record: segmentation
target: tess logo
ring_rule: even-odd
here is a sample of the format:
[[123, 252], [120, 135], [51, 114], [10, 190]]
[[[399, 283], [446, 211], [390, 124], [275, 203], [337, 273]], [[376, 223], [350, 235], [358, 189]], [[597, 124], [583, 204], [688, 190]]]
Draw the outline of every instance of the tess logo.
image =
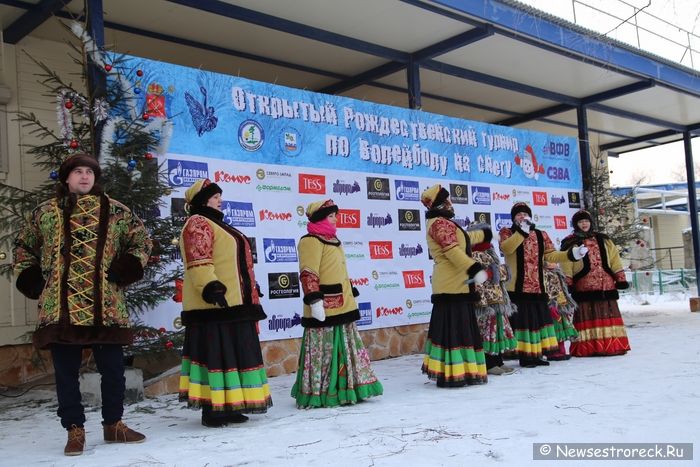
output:
[[425, 287], [424, 274], [424, 270], [414, 270], [412, 271], [404, 271], [402, 272], [404, 280], [405, 288], [420, 288]]
[[380, 306], [380, 307], [376, 308], [376, 317], [388, 316], [393, 315], [399, 315], [403, 314], [403, 307], [399, 306], [398, 307], [390, 308]]
[[326, 194], [325, 176], [319, 175], [299, 173], [298, 177], [299, 189], [299, 193], [312, 194]]
[[533, 194], [533, 201], [534, 205], [541, 206], [546, 206], [548, 205], [547, 194], [546, 192], [539, 192], [533, 191], [532, 196]]
[[567, 220], [566, 216], [556, 216], [555, 214], [554, 219], [554, 223], [555, 229], [567, 229]]
[[251, 177], [247, 175], [239, 175], [231, 174], [223, 170], [217, 170], [214, 174], [214, 182], [216, 183], [223, 182], [228, 183], [251, 184]]
[[259, 217], [261, 221], [292, 221], [292, 214], [289, 212], [278, 212], [280, 213], [270, 211], [266, 209], [259, 210]]
[[393, 259], [393, 250], [391, 241], [369, 241], [369, 245], [370, 257], [373, 259]]
[[348, 209], [339, 209], [339, 210], [336, 216], [336, 228], [360, 228], [360, 210]]

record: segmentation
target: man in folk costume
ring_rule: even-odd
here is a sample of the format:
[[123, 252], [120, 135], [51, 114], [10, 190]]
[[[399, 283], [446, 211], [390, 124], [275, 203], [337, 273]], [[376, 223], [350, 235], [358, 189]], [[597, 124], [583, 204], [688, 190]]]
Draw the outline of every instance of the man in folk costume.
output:
[[101, 377], [103, 433], [105, 442], [130, 443], [144, 442], [145, 436], [127, 427], [122, 421], [125, 387], [123, 345], [131, 344], [133, 336], [124, 297], [124, 287], [141, 279], [152, 247], [148, 234], [142, 223], [127, 207], [104, 194], [98, 184], [101, 170], [95, 158], [87, 154], [75, 154], [64, 160], [58, 172], [57, 196], [40, 204], [33, 212], [15, 241], [14, 256], [14, 269], [17, 276], [17, 288], [30, 299], [38, 299], [39, 314], [33, 340], [35, 347], [50, 350], [55, 371], [58, 412], [62, 425], [68, 432], [68, 440], [64, 450], [65, 455], [81, 455], [85, 444], [84, 415], [79, 384], [83, 347], [90, 347]]
[[434, 261], [431, 302], [433, 306], [425, 348], [425, 353], [422, 370], [431, 379], [436, 380], [438, 387], [457, 387], [474, 384], [483, 384], [487, 382], [487, 373], [481, 337], [475, 314], [475, 305], [480, 298], [474, 287], [486, 281], [490, 277], [482, 265], [472, 257], [471, 245], [492, 240], [492, 231], [488, 228], [466, 232], [452, 220], [454, 213], [448, 190], [436, 183], [421, 194], [421, 201], [427, 209], [427, 241], [430, 253]]
[[351, 284], [341, 243], [336, 234], [336, 215], [339, 209], [331, 199], [309, 203], [306, 212], [308, 233], [299, 240], [298, 246], [299, 266], [304, 306], [301, 323], [304, 328], [302, 340], [296, 381], [291, 391], [298, 408], [328, 407], [352, 404], [383, 393], [383, 388], [371, 368], [369, 353], [362, 341], [355, 322], [361, 317], [355, 299], [360, 294]]
[[573, 297], [578, 304], [573, 323], [579, 333], [579, 339], [571, 344], [571, 354], [578, 357], [597, 356], [622, 355], [631, 349], [617, 302], [619, 295], [618, 291], [629, 288], [625, 275], [617, 246], [613, 242], [607, 235], [593, 230], [591, 214], [583, 209], [574, 214], [571, 220], [574, 232], [562, 241], [562, 248], [575, 248], [579, 245], [589, 250], [589, 255], [581, 262], [564, 266], [563, 270], [571, 287]]
[[201, 423], [205, 426], [216, 428], [232, 423], [242, 423], [249, 419], [244, 413], [265, 413], [272, 404], [257, 331], [257, 322], [265, 318], [253, 269], [253, 256], [250, 242], [244, 234], [223, 221], [221, 206], [222, 188], [206, 179], [199, 179], [184, 193], [188, 215], [180, 236], [180, 245], [184, 266], [182, 323], [185, 327], [179, 394], [180, 400], [187, 402], [189, 407], [202, 409]]
[[563, 252], [556, 251], [547, 233], [537, 229], [531, 219], [532, 211], [526, 203], [518, 202], [511, 208], [512, 227], [500, 229], [500, 249], [504, 254], [512, 275], [507, 287], [511, 299], [518, 309], [511, 318], [511, 323], [518, 341], [517, 350], [521, 366], [530, 368], [550, 364], [542, 358], [545, 354], [558, 351], [558, 345], [548, 304], [549, 299], [545, 289], [544, 270], [544, 262], [567, 263], [579, 260], [587, 254], [586, 247], [575, 247]]

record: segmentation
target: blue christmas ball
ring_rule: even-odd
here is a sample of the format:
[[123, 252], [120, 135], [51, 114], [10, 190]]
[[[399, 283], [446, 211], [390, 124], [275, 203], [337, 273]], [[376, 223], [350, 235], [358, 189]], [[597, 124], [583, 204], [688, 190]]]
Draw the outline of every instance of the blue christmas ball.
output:
[[139, 88], [134, 88], [134, 93], [138, 95], [139, 94], [141, 93], [141, 89]]
[[128, 171], [133, 171], [134, 169], [134, 167], [130, 165], [128, 165], [127, 168]]
[[133, 169], [134, 168], [136, 167], [137, 163], [136, 161], [132, 159], [133, 160], [129, 160], [128, 164], [129, 168]]
[[53, 180], [57, 180], [59, 176], [57, 171], [54, 170], [50, 172], [50, 178]]

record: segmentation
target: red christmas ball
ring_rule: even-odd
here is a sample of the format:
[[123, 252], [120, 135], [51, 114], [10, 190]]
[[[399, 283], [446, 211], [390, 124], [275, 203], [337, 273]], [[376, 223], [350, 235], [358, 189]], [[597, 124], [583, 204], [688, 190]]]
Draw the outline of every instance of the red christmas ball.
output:
[[136, 71], [136, 75], [140, 77], [144, 75], [142, 74], [144, 74], [142, 70], [140, 70], [140, 69]]
[[160, 327], [158, 330], [161, 334], [166, 332], [166, 329], [164, 327]]
[[77, 149], [79, 146], [79, 144], [77, 140], [74, 139], [70, 141], [69, 146], [72, 149]]
[[112, 69], [112, 65], [108, 64], [106, 64], [105, 67], [104, 67], [107, 72], [110, 72]]
[[168, 341], [165, 343], [165, 347], [168, 349], [170, 349], [174, 347], [174, 345], [172, 341]]
[[66, 109], [70, 110], [71, 109], [73, 108], [73, 103], [70, 101], [66, 101], [64, 105]]
[[145, 113], [142, 115], [142, 119], [146, 121], [149, 120], [150, 117], [149, 114]]
[[144, 158], [147, 160], [149, 160], [153, 159], [154, 155], [152, 153], [148, 152], [144, 154]]

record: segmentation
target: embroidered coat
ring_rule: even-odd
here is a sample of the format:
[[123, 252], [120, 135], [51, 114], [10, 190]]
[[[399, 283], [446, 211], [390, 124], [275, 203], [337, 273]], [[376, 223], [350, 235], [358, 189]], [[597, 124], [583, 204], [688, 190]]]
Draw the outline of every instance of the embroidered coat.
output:
[[34, 344], [39, 348], [46, 348], [53, 343], [78, 344], [129, 344], [132, 340], [128, 311], [125, 303], [123, 287], [141, 279], [151, 250], [152, 244], [142, 223], [127, 207], [103, 194], [90, 194], [47, 200], [35, 209], [15, 240], [14, 257], [14, 270], [17, 275], [17, 288], [27, 297], [38, 300], [39, 311], [37, 328], [33, 335]]
[[617, 289], [624, 289], [628, 287], [618, 249], [609, 237], [601, 233], [593, 232], [587, 235], [579, 234], [568, 235], [562, 242], [561, 249], [583, 244], [589, 249], [588, 254], [579, 262], [562, 266], [562, 270], [572, 286], [572, 296], [577, 301], [598, 301], [616, 299], [620, 298]]
[[[335, 237], [329, 237], [307, 234], [300, 238], [298, 245], [300, 280], [303, 292], [304, 307], [302, 321], [302, 327], [324, 327], [353, 322], [360, 318], [358, 307], [355, 298], [360, 293], [352, 286], [347, 270], [345, 254], [340, 241]], [[311, 316], [310, 304], [320, 299], [323, 300], [326, 317], [324, 321], [319, 321]]]
[[572, 251], [556, 251], [547, 233], [537, 229], [533, 229], [527, 234], [518, 228], [502, 228], [500, 232], [500, 248], [505, 256], [506, 262], [511, 272], [511, 278], [507, 285], [507, 289], [512, 299], [523, 300], [540, 300], [549, 301], [545, 288], [544, 271], [544, 261], [563, 264], [575, 261]]
[[467, 280], [484, 268], [471, 256], [471, 244], [491, 241], [492, 235], [490, 230], [483, 230], [465, 231], [457, 224], [451, 220], [444, 217], [432, 217], [427, 220], [426, 234], [428, 247], [434, 262], [432, 278], [432, 303], [454, 300], [479, 301], [479, 295], [476, 291], [474, 284], [465, 284]]
[[[211, 321], [257, 321], [267, 318], [260, 303], [253, 267], [253, 257], [250, 241], [243, 233], [223, 222], [223, 213], [212, 209], [201, 209], [202, 213], [188, 216], [180, 236], [180, 249], [184, 263], [182, 324], [186, 326], [194, 322]], [[213, 301], [210, 293], [215, 290], [220, 291], [225, 299], [225, 305]]]

